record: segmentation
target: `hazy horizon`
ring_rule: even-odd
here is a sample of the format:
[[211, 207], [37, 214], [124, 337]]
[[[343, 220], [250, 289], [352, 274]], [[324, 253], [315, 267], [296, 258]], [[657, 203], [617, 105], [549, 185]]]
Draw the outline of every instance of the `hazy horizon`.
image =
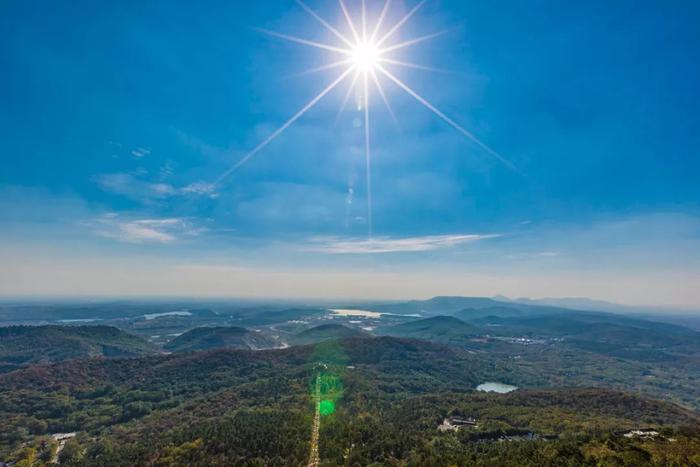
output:
[[582, 310], [661, 314], [700, 314], [700, 308], [659, 304], [631, 303], [614, 302], [595, 298], [564, 296], [530, 297], [523, 296], [509, 297], [501, 294], [491, 295], [428, 295], [424, 296], [384, 298], [330, 297], [301, 296], [297, 297], [273, 296], [216, 295], [204, 296], [182, 295], [45, 295], [38, 294], [10, 295], [2, 294], [0, 298], [0, 305], [30, 304], [55, 305], [65, 305], [122, 303], [143, 303], [164, 304], [170, 302], [181, 304], [211, 303], [215, 304], [296, 305], [337, 306], [341, 305], [356, 306], [424, 301], [439, 298], [481, 298], [514, 303], [529, 303], [547, 306], [557, 306], [574, 310]]

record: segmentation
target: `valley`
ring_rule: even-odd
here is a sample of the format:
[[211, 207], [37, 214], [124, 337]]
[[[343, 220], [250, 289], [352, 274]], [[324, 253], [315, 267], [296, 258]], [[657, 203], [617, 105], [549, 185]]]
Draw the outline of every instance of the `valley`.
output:
[[[699, 454], [700, 365], [696, 330], [617, 314], [498, 302], [494, 300], [450, 297], [420, 302], [353, 307], [215, 306], [179, 307], [177, 314], [152, 308], [105, 316], [97, 322], [66, 324], [65, 319], [87, 319], [88, 310], [56, 309], [56, 320], [24, 310], [22, 325], [0, 327], [1, 331], [15, 336], [0, 343], [0, 361], [15, 362], [0, 375], [0, 461], [53, 452], [52, 434], [76, 433], [65, 441], [59, 456], [62, 465], [308, 465], [310, 453], [318, 452], [318, 465], [444, 465], [449, 464], [508, 465], [488, 462], [488, 458], [512, 459], [513, 465], [536, 465], [541, 456], [566, 454], [580, 465], [591, 465], [601, 459], [630, 459], [641, 453], [658, 466], [672, 458], [688, 460]], [[447, 420], [475, 420], [457, 429], [439, 429]], [[106, 338], [119, 342], [122, 353], [103, 350], [117, 345]], [[2, 314], [4, 322], [18, 315]]]

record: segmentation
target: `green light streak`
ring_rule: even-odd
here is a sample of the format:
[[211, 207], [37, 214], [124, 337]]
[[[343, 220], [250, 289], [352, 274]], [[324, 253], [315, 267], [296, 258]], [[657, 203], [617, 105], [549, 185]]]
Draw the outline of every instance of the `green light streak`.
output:
[[337, 408], [337, 404], [343, 394], [343, 386], [340, 376], [347, 366], [347, 357], [341, 345], [335, 341], [327, 341], [315, 345], [311, 358], [316, 362], [313, 368], [314, 377], [310, 380], [310, 393], [314, 408], [314, 414], [308, 467], [316, 467], [320, 466], [319, 446], [321, 419], [335, 415]]

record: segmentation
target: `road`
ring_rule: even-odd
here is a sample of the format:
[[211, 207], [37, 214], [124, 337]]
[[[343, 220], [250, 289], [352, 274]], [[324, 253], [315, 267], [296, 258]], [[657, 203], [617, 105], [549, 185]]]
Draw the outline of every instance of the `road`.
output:
[[320, 465], [319, 450], [318, 448], [320, 432], [320, 406], [321, 402], [320, 391], [320, 376], [316, 377], [314, 400], [315, 408], [312, 435], [308, 467], [317, 467]]

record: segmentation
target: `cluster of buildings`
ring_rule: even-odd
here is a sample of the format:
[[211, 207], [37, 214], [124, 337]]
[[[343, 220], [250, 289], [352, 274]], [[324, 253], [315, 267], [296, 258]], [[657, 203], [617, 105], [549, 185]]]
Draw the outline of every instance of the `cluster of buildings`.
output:
[[443, 420], [442, 424], [438, 426], [438, 431], [444, 432], [451, 431], [457, 431], [461, 428], [468, 428], [477, 427], [477, 420], [471, 417], [458, 417], [450, 417]]

